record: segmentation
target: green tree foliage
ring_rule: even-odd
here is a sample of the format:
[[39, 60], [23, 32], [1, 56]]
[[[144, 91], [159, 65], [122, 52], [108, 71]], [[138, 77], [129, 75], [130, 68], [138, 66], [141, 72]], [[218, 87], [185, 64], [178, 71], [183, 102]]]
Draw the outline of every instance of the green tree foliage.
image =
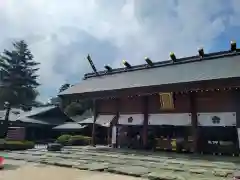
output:
[[28, 48], [28, 45], [23, 41], [18, 41], [13, 43], [13, 50], [4, 50], [3, 54], [0, 57], [1, 79], [2, 86], [0, 96], [2, 102], [7, 101], [12, 105], [26, 105], [30, 104], [35, 100], [38, 95], [36, 88], [40, 85], [37, 81], [38, 75], [36, 74], [39, 69], [38, 67], [39, 63], [34, 61], [33, 56], [31, 52]]
[[64, 84], [60, 87], [59, 92], [60, 93], [64, 91], [70, 87], [71, 87], [71, 85], [67, 83]]
[[[66, 107], [67, 106], [71, 103], [69, 100], [64, 100], [63, 98], [57, 97], [58, 99], [59, 104], [58, 102], [58, 104], [60, 108], [64, 111], [64, 110]], [[73, 86], [68, 83], [66, 83], [64, 84], [59, 88], [58, 93], [60, 93], [64, 91], [70, 87]]]
[[69, 116], [72, 117], [70, 116], [74, 116], [78, 114], [82, 114], [84, 110], [82, 104], [81, 104], [77, 102], [71, 102], [71, 103], [67, 105], [64, 109], [65, 113]]
[[[59, 100], [60, 104], [60, 106], [63, 111], [69, 116], [81, 115], [82, 114], [87, 110], [91, 109], [92, 107], [92, 102], [93, 101], [89, 100], [71, 101], [70, 99], [66, 98]], [[65, 83], [59, 89], [59, 93], [64, 91], [72, 86], [71, 84]]]
[[64, 109], [64, 112], [69, 116], [81, 115], [86, 111], [90, 109], [92, 109], [92, 107], [93, 105], [91, 100], [83, 100], [81, 101], [75, 102], [71, 102], [67, 105], [66, 106]]
[[40, 64], [34, 61], [33, 56], [31, 52], [28, 48], [28, 45], [23, 41], [18, 41], [13, 43], [13, 50], [5, 50], [0, 57], [0, 68], [1, 76], [0, 99], [1, 102], [8, 102], [6, 109], [7, 109], [4, 123], [3, 127], [0, 131], [3, 133], [2, 137], [6, 137], [8, 126], [9, 113], [12, 106], [17, 106], [15, 107], [23, 106], [25, 107], [32, 104], [38, 95], [36, 88], [40, 85], [37, 81], [38, 75], [36, 74], [39, 69], [37, 66]]

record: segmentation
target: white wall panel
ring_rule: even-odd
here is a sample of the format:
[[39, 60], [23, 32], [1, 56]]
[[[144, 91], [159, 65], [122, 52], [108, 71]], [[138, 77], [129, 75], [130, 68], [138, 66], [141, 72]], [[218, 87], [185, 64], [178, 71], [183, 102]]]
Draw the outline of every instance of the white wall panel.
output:
[[118, 120], [118, 124], [125, 125], [143, 125], [144, 118], [143, 114], [123, 114], [125, 115], [120, 115]]
[[166, 125], [183, 126], [191, 126], [191, 114], [189, 113], [172, 113], [170, 114], [150, 114], [149, 117], [149, 125]]
[[117, 133], [117, 129], [116, 126], [113, 126], [112, 129], [112, 136], [111, 141], [112, 139], [112, 144], [116, 144]]
[[210, 113], [198, 113], [198, 126], [236, 126], [236, 113], [234, 112], [214, 112]]

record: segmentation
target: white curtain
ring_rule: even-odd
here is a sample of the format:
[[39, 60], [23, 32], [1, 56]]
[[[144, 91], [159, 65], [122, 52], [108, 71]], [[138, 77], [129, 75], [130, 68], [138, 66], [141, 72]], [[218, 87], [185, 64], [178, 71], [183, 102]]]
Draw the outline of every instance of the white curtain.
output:
[[191, 126], [191, 114], [189, 113], [170, 113], [168, 114], [150, 114], [149, 117], [149, 125], [166, 125], [183, 126]]

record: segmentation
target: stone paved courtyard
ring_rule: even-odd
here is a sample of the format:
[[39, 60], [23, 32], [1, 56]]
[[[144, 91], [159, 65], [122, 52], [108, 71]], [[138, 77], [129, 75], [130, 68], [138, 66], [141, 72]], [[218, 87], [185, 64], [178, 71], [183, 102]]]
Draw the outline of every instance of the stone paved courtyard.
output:
[[144, 178], [141, 178], [121, 175], [108, 173], [88, 171], [81, 170], [74, 168], [68, 168], [48, 165], [17, 160], [13, 160], [7, 159], [6, 162], [4, 170], [0, 170], [0, 179], [3, 180], [114, 180], [123, 180], [121, 179], [128, 180], [144, 180]]
[[81, 170], [100, 171], [105, 171], [113, 173], [122, 174], [151, 179], [172, 180], [185, 180], [192, 179], [190, 180], [212, 179], [221, 180], [228, 179], [232, 179], [232, 174], [240, 169], [240, 157], [205, 156], [183, 155], [171, 153], [152, 153], [121, 150], [113, 150], [109, 148], [77, 147], [66, 147], [60, 152], [47, 152], [45, 148], [38, 148], [25, 151], [3, 152], [9, 159], [22, 160], [33, 162], [59, 166], [76, 168]]

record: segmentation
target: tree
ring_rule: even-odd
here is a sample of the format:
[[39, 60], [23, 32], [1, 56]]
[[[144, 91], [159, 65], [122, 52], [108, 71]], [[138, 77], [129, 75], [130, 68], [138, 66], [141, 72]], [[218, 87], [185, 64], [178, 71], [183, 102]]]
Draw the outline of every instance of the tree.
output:
[[86, 111], [90, 109], [92, 109], [92, 101], [90, 100], [81, 100], [83, 101], [75, 102], [71, 102], [67, 105], [66, 106], [64, 109], [64, 111], [67, 115], [71, 117], [72, 116], [81, 115]]
[[64, 110], [65, 113], [70, 117], [74, 116], [78, 114], [82, 114], [84, 111], [82, 104], [81, 104], [77, 102], [71, 102], [69, 105], [68, 104]]
[[[8, 123], [8, 117], [10, 110], [12, 106], [22, 106], [20, 105], [26, 106], [31, 104], [37, 97], [38, 93], [36, 89], [39, 85], [37, 81], [38, 75], [35, 73], [40, 69], [36, 66], [40, 64], [34, 61], [33, 56], [31, 52], [28, 48], [28, 46], [25, 41], [21, 40], [13, 43], [13, 50], [5, 50], [0, 57], [1, 82], [1, 89], [0, 98], [2, 102], [8, 102], [6, 108], [7, 110], [5, 118], [5, 123], [9, 124]], [[7, 129], [3, 132], [6, 134]]]
[[[59, 105], [62, 110], [69, 116], [81, 115], [82, 114], [87, 110], [91, 109], [92, 107], [92, 101], [90, 100], [88, 100], [72, 101], [68, 99], [60, 99], [59, 97]], [[66, 83], [59, 88], [59, 93], [60, 93], [73, 86], [73, 85]]]
[[71, 87], [71, 85], [67, 83], [66, 83], [62, 85], [59, 90], [59, 93], [64, 91], [70, 87]]

